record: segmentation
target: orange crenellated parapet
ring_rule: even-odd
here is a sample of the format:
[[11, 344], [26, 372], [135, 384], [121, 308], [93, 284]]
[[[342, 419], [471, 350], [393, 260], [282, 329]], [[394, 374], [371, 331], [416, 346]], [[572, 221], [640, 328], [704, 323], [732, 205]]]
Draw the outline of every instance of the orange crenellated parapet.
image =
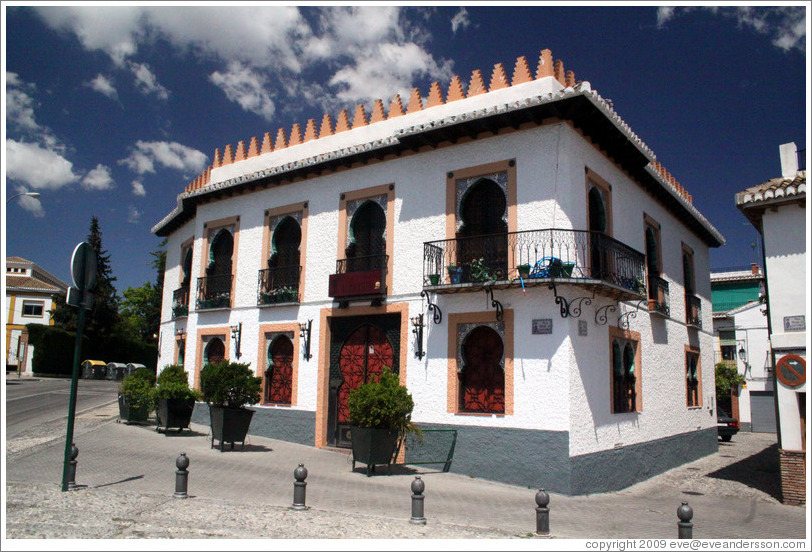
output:
[[465, 99], [466, 95], [463, 89], [461, 81], [459, 76], [455, 75], [451, 80], [446, 98], [446, 102], [448, 103], [459, 100]]
[[520, 56], [516, 61], [511, 82], [511, 86], [532, 81], [533, 79], [528, 66], [525, 56]]
[[227, 165], [232, 164], [234, 160], [233, 157], [232, 146], [229, 144], [225, 146], [223, 157], [222, 165]]
[[374, 124], [374, 123], [386, 120], [386, 116], [383, 105], [383, 101], [380, 99], [376, 99], [373, 104], [372, 111], [369, 120], [369, 124]]
[[237, 147], [234, 159], [235, 162], [240, 161], [246, 159], [246, 152], [245, 145], [244, 141], [239, 141]]
[[471, 73], [473, 74], [469, 83], [467, 97], [471, 97], [477, 95], [486, 93], [487, 91], [485, 88], [482, 78], [481, 72], [478, 68]]
[[219, 148], [216, 148], [214, 154], [213, 162], [213, 166], [216, 168], [222, 166], [222, 160]]
[[363, 126], [367, 126], [367, 119], [365, 109], [363, 104], [357, 104], [352, 124], [352, 128], [358, 128]]
[[407, 110], [405, 114], [409, 114], [423, 110], [422, 99], [418, 88], [413, 88], [411, 93]]
[[555, 61], [554, 68], [554, 76], [556, 80], [563, 85], [565, 82], [566, 78], [565, 74], [563, 61], [559, 59]]
[[288, 146], [292, 146], [297, 145], [302, 143], [302, 137], [299, 123], [294, 123], [292, 127], [290, 137], [288, 142]]
[[260, 153], [263, 154], [272, 152], [273, 150], [272, 140], [270, 132], [265, 132], [264, 134], [262, 147]]
[[574, 71], [570, 70], [566, 72], [566, 79], [565, 86], [568, 87], [574, 87], [576, 83]]
[[284, 129], [280, 127], [277, 132], [274, 148], [275, 151], [286, 148], [288, 144], [286, 136]]
[[431, 85], [429, 94], [425, 108], [428, 108], [445, 104], [439, 84], [439, 82], [435, 81]]
[[554, 76], [554, 64], [551, 50], [547, 49], [541, 50], [536, 78], [539, 79]]
[[319, 134], [319, 138], [333, 135], [333, 127], [332, 120], [329, 114], [324, 114], [320, 128]]
[[504, 67], [502, 63], [498, 63], [494, 65], [494, 69], [492, 73], [490, 83], [488, 89], [490, 91], [506, 88], [509, 86], [505, 72]]
[[388, 117], [390, 119], [396, 117], [405, 115], [403, 108], [402, 101], [399, 94], [395, 94], [391, 102]]
[[258, 140], [256, 136], [255, 136], [250, 139], [248, 150], [246, 154], [248, 158], [253, 157], [259, 155], [259, 149]]
[[313, 119], [309, 119], [306, 126], [304, 137], [304, 142], [308, 142], [317, 139], [315, 120]]
[[348, 113], [346, 109], [342, 109], [339, 114], [337, 122], [335, 128], [335, 134], [346, 131], [350, 130], [350, 125], [349, 120]]

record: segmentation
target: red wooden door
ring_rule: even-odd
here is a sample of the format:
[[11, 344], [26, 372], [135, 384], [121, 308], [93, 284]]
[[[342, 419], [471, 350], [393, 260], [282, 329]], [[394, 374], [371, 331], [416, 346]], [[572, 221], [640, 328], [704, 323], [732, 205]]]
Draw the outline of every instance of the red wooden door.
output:
[[266, 383], [265, 402], [279, 404], [291, 404], [292, 396], [292, 376], [293, 344], [287, 336], [279, 336], [273, 342], [269, 350], [269, 367], [266, 373]]
[[384, 365], [392, 369], [394, 358], [393, 349], [383, 330], [376, 326], [365, 324], [353, 332], [344, 343], [341, 350], [339, 360], [340, 371], [343, 381], [337, 391], [337, 423], [342, 424], [348, 423], [349, 415], [347, 401], [350, 392], [354, 389], [378, 376], [382, 372]]
[[464, 367], [460, 377], [461, 381], [460, 406], [463, 411], [504, 413], [504, 373], [500, 364], [504, 350], [504, 346], [501, 338], [497, 332], [490, 328], [480, 325], [469, 333], [464, 342], [463, 357]]

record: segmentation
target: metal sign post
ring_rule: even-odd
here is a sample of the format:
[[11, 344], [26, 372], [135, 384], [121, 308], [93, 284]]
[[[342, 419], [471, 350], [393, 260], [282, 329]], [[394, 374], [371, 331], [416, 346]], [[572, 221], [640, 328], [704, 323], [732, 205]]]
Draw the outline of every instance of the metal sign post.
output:
[[68, 304], [79, 308], [74, 353], [73, 371], [72, 375], [63, 470], [62, 492], [69, 490], [73, 440], [76, 400], [79, 372], [79, 362], [81, 347], [81, 340], [84, 327], [84, 320], [85, 310], [89, 310], [92, 306], [92, 296], [89, 291], [95, 282], [97, 262], [95, 253], [88, 242], [80, 242], [74, 250], [71, 263], [72, 267], [72, 279], [75, 287], [69, 288], [67, 300]]

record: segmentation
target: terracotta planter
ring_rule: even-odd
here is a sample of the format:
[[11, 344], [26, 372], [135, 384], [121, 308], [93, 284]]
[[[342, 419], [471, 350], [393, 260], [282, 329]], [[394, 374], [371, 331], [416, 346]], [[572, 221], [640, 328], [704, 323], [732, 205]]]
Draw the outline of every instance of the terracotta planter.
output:
[[158, 404], [156, 410], [158, 421], [158, 429], [162, 428], [167, 431], [170, 428], [177, 428], [178, 432], [188, 428], [190, 423], [195, 403], [194, 399], [158, 399]]
[[215, 440], [220, 441], [220, 449], [222, 453], [224, 443], [229, 443], [232, 450], [235, 442], [240, 442], [244, 448], [245, 439], [255, 410], [244, 408], [231, 408], [209, 405], [212, 436], [211, 447], [213, 449]]
[[377, 464], [386, 464], [391, 474], [391, 466], [398, 446], [398, 432], [382, 429], [363, 428], [351, 426], [350, 430], [353, 456], [353, 471], [357, 462], [361, 462], [367, 465], [367, 476], [371, 476], [371, 472]]
[[139, 408], [132, 408], [126, 399], [125, 395], [119, 394], [118, 397], [120, 420], [128, 424], [131, 423], [146, 423], [151, 409], [147, 406]]

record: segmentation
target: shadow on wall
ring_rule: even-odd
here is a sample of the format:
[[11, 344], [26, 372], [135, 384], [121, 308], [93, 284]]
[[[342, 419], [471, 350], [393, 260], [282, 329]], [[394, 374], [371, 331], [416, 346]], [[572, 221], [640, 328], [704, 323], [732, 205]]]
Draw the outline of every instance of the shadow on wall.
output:
[[[739, 482], [747, 486], [763, 492], [781, 502], [781, 495], [780, 462], [777, 443], [776, 443], [749, 457], [709, 474], [709, 477]], [[726, 447], [737, 446], [733, 443], [719, 443], [719, 454], [724, 455]]]

